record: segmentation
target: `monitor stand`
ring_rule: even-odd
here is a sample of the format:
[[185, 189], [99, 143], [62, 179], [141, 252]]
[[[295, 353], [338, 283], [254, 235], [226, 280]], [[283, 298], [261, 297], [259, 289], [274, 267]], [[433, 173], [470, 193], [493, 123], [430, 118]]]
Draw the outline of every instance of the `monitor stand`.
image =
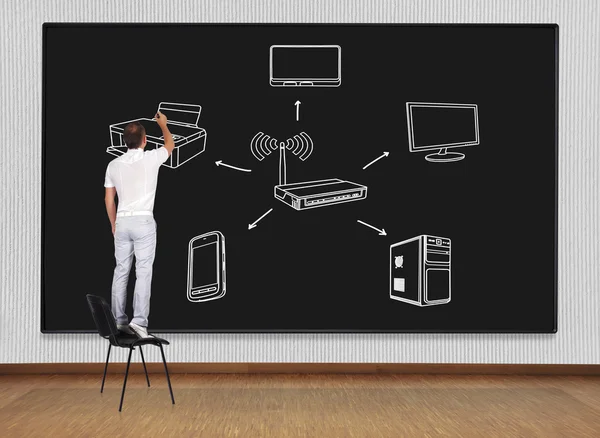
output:
[[447, 148], [442, 148], [439, 152], [434, 154], [430, 154], [425, 157], [426, 160], [432, 162], [448, 162], [459, 161], [465, 158], [464, 154], [456, 152], [447, 152]]

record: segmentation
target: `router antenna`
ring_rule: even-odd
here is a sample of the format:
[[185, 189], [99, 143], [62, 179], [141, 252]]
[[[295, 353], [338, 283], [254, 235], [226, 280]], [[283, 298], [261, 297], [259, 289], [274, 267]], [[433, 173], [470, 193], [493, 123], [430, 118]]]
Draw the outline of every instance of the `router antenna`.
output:
[[280, 142], [279, 151], [279, 159], [280, 157], [279, 164], [279, 185], [285, 185], [286, 183], [286, 169], [285, 148], [285, 144], [284, 142]]

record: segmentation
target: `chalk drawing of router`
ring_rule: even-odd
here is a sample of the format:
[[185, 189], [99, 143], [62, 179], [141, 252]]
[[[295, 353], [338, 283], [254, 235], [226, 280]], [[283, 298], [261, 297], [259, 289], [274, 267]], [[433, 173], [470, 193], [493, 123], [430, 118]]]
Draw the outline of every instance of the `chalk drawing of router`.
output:
[[[161, 102], [157, 109], [168, 118], [167, 125], [172, 135], [175, 147], [170, 157], [163, 165], [169, 168], [177, 168], [203, 152], [206, 145], [206, 131], [198, 126], [201, 110], [201, 105]], [[140, 118], [132, 120], [111, 124], [109, 128], [111, 139], [111, 146], [107, 147], [107, 152], [118, 157], [127, 152], [127, 147], [124, 142], [122, 135], [127, 124], [133, 122], [139, 122], [146, 129], [147, 150], [160, 147], [165, 144], [161, 129], [152, 118]]]
[[283, 142], [281, 142], [262, 132], [258, 132], [251, 141], [251, 150], [254, 156], [260, 161], [273, 152], [279, 149], [279, 184], [275, 186], [274, 191], [275, 198], [297, 210], [303, 210], [365, 199], [367, 195], [367, 187], [362, 185], [336, 178], [287, 184], [286, 149], [304, 161], [313, 153], [313, 141], [304, 131]]

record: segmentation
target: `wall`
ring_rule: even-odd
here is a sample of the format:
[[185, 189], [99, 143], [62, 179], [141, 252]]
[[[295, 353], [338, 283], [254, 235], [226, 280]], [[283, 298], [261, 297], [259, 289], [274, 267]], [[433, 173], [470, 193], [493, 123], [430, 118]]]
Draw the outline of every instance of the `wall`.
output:
[[[598, 211], [600, 158], [597, 144], [600, 125], [600, 9], [595, 0], [478, 1], [442, 0], [392, 2], [351, 0], [298, 2], [267, 0], [257, 2], [235, 1], [121, 1], [111, 0], [76, 2], [53, 0], [4, 0], [0, 7], [0, 215], [0, 363], [104, 361], [105, 342], [96, 335], [41, 335], [40, 329], [41, 105], [42, 22], [314, 22], [429, 23], [558, 23], [560, 27], [559, 210], [559, 307], [558, 334], [540, 335], [301, 334], [169, 335], [168, 360], [172, 362], [406, 362], [439, 363], [600, 363], [599, 292], [600, 272], [598, 268], [600, 247]], [[81, 238], [66, 244], [72, 256], [78, 256], [86, 251]], [[148, 361], [159, 361], [159, 355], [149, 350]], [[126, 360], [123, 350], [113, 360]]]

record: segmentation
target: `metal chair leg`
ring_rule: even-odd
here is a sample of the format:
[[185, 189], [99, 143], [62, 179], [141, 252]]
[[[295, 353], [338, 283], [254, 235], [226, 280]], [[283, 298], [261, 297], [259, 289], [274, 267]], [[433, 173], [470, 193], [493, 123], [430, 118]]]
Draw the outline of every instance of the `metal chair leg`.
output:
[[131, 358], [132, 353], [133, 351], [133, 347], [131, 347], [129, 352], [128, 359], [124, 381], [121, 398], [119, 409], [119, 412], [121, 412], [124, 397], [126, 386], [128, 375]]
[[148, 387], [150, 387], [149, 377], [147, 372], [147, 368], [146, 366], [142, 348], [141, 344], [139, 347], [142, 361], [146, 377]]
[[103, 393], [103, 389], [104, 387], [107, 370], [108, 365], [111, 351], [112, 344], [109, 343], [108, 353], [104, 370], [104, 373], [102, 381], [101, 389], [101, 393]]
[[162, 345], [163, 344], [159, 344], [163, 361], [164, 366], [167, 379], [171, 397], [172, 400], [172, 404], [175, 404], [175, 402], [172, 389], [169, 375], [166, 361]]

